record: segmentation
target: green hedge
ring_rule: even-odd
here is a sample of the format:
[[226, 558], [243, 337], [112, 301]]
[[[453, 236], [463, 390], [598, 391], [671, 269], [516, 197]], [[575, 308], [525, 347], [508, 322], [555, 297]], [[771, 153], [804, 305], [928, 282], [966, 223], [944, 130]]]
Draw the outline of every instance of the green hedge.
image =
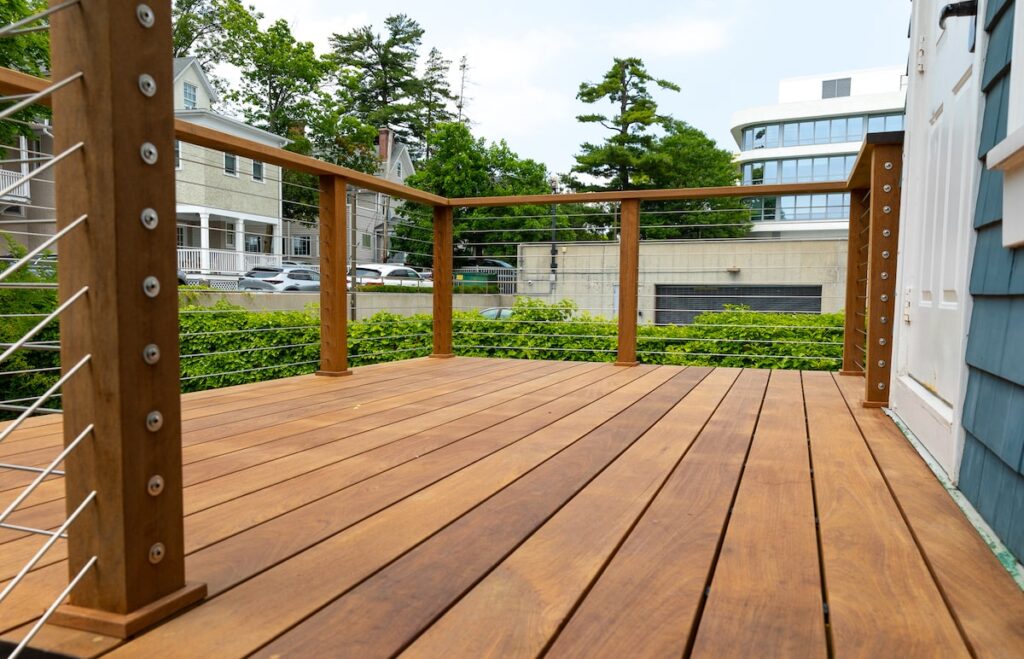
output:
[[[843, 341], [842, 314], [821, 315], [760, 313], [734, 307], [723, 312], [701, 314], [690, 326], [639, 326], [639, 358], [643, 363], [828, 370], [839, 368]], [[188, 392], [309, 373], [316, 369], [319, 357], [319, 313], [315, 306], [303, 311], [250, 312], [223, 301], [212, 307], [184, 306], [180, 312], [182, 390]], [[579, 312], [571, 301], [549, 303], [529, 298], [519, 298], [508, 321], [487, 320], [475, 312], [454, 312], [455, 353], [466, 356], [609, 362], [615, 359], [617, 326], [611, 320]], [[354, 366], [425, 356], [431, 352], [432, 321], [429, 315], [402, 316], [383, 311], [366, 320], [349, 324], [350, 363]], [[8, 313], [42, 313], [54, 307], [52, 292], [0, 291], [0, 302]], [[37, 395], [55, 380], [57, 375], [0, 376], [0, 401]], [[20, 352], [0, 368], [10, 370], [57, 366], [57, 353]], [[0, 333], [3, 341], [12, 342], [33, 324], [30, 319], [6, 319]], [[57, 339], [56, 327], [48, 328], [40, 339]]]

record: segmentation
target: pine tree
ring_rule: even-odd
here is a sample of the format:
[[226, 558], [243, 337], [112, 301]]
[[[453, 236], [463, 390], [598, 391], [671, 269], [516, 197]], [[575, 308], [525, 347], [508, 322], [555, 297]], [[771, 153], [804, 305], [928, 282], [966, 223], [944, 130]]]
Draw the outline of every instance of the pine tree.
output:
[[438, 48], [432, 48], [427, 58], [422, 79], [421, 95], [419, 101], [421, 115], [414, 131], [414, 136], [424, 142], [424, 155], [427, 160], [431, 157], [431, 146], [429, 137], [434, 131], [438, 124], [452, 121], [456, 118], [449, 108], [451, 103], [457, 100], [451, 91], [448, 78], [451, 65], [451, 61], [444, 58]]
[[575, 185], [581, 189], [611, 189], [624, 190], [642, 186], [642, 182], [634, 176], [640, 168], [640, 161], [653, 144], [655, 137], [650, 131], [652, 127], [665, 125], [670, 118], [658, 114], [658, 108], [648, 88], [650, 83], [667, 90], [680, 91], [679, 86], [666, 80], [655, 78], [648, 73], [644, 64], [639, 58], [615, 58], [613, 65], [599, 83], [581, 83], [577, 98], [588, 105], [607, 100], [617, 110], [615, 115], [595, 114], [580, 115], [576, 119], [583, 123], [597, 123], [613, 133], [601, 144], [586, 143], [581, 146], [581, 153], [576, 156], [577, 164], [572, 171], [608, 181], [606, 186]]

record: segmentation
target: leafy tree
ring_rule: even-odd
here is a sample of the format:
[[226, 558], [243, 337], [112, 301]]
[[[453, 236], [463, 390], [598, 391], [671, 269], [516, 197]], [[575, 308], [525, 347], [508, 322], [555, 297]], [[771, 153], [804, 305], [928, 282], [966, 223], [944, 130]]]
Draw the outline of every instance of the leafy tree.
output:
[[[457, 99], [451, 92], [448, 76], [451, 66], [451, 61], [444, 58], [438, 49], [432, 48], [427, 58], [422, 78], [419, 103], [420, 107], [420, 118], [415, 132], [425, 138], [433, 133], [437, 124], [455, 121], [455, 115], [448, 109], [450, 104]], [[424, 154], [428, 160], [431, 156], [431, 147], [429, 139], [425, 139]]]
[[668, 117], [658, 114], [658, 108], [649, 90], [651, 83], [663, 89], [679, 91], [679, 86], [666, 80], [655, 78], [648, 73], [642, 60], [635, 58], [615, 58], [613, 65], [598, 83], [581, 83], [577, 98], [588, 105], [607, 100], [617, 112], [611, 115], [595, 113], [577, 116], [577, 120], [583, 123], [597, 123], [612, 133], [602, 144], [585, 143], [576, 157], [577, 164], [572, 171], [608, 181], [606, 185], [590, 186], [577, 183], [575, 187], [582, 189], [608, 189], [625, 190], [643, 186], [644, 179], [636, 175], [646, 154], [656, 139], [650, 129], [668, 124]]
[[331, 98], [324, 95], [311, 111], [309, 130], [312, 152], [317, 158], [363, 172], [373, 174], [378, 172], [380, 165], [374, 141], [377, 137], [379, 131], [374, 127], [363, 123], [356, 117], [348, 114]]
[[[647, 185], [659, 189], [725, 187], [737, 184], [739, 172], [730, 152], [719, 148], [715, 142], [702, 131], [682, 121], [671, 119], [665, 122], [666, 134], [656, 139], [640, 161], [638, 169]], [[739, 237], [748, 234], [751, 226], [750, 215], [741, 200], [734, 198], [649, 203], [641, 219], [642, 237], [646, 239]]]
[[172, 56], [177, 57], [194, 56], [207, 73], [213, 65], [236, 60], [240, 51], [240, 46], [248, 43], [259, 30], [258, 21], [264, 17], [251, 6], [247, 7], [238, 0], [175, 0], [172, 9]]
[[[503, 196], [550, 193], [549, 175], [544, 165], [529, 159], [522, 159], [503, 142], [487, 144], [485, 140], [475, 138], [465, 123], [441, 123], [429, 138], [434, 150], [433, 157], [405, 181], [407, 185], [447, 197]], [[548, 206], [513, 206], [509, 207], [466, 209], [456, 213], [454, 232], [456, 267], [473, 257], [490, 256], [508, 261], [515, 261], [515, 244], [523, 242], [545, 242], [550, 239], [551, 220]], [[403, 221], [397, 225], [392, 248], [410, 253], [410, 263], [429, 266], [432, 219], [429, 209], [405, 203], [399, 210]], [[570, 221], [579, 213], [598, 212], [587, 209], [559, 207], [556, 216], [559, 241], [575, 240], [588, 234], [586, 229], [574, 230], [583, 223]]]
[[[50, 67], [49, 50], [49, 32], [45, 30], [0, 38], [0, 66], [37, 76], [48, 76]], [[23, 19], [45, 9], [48, 4], [43, 0], [5, 0], [0, 6], [0, 25], [6, 25]], [[26, 126], [3, 120], [0, 124], [0, 156], [5, 152], [5, 146], [14, 144], [19, 135], [31, 136], [31, 130]], [[11, 118], [23, 122], [34, 122], [49, 116], [49, 111], [41, 106], [33, 106], [17, 113]]]
[[415, 21], [403, 14], [389, 16], [385, 21], [386, 34], [375, 34], [371, 25], [355, 29], [346, 34], [334, 34], [331, 38], [332, 60], [338, 68], [338, 82], [344, 94], [351, 100], [353, 113], [360, 121], [375, 126], [391, 126], [398, 138], [413, 146], [416, 138], [423, 138], [420, 126], [420, 101], [423, 91], [423, 83], [416, 74], [418, 51], [425, 30]]
[[300, 42], [295, 39], [287, 22], [278, 19], [267, 30], [256, 32], [248, 45], [246, 55], [237, 57], [234, 63], [239, 66], [242, 76], [240, 86], [229, 94], [229, 99], [239, 104], [247, 122], [279, 135], [286, 136], [294, 122], [307, 122], [317, 99], [319, 91], [332, 66], [315, 53], [312, 42]]

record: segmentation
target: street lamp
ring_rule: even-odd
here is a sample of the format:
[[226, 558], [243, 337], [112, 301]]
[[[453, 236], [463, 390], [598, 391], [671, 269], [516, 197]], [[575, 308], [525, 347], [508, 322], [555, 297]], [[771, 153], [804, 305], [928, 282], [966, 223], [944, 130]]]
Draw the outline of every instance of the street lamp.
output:
[[[553, 292], [556, 280], [557, 268], [557, 227], [556, 204], [552, 203], [550, 207], [551, 225], [551, 246], [550, 253], [551, 257], [550, 264], [550, 274], [551, 288]], [[551, 185], [552, 194], [558, 194], [560, 190], [559, 181], [557, 175], [552, 175], [549, 181]]]

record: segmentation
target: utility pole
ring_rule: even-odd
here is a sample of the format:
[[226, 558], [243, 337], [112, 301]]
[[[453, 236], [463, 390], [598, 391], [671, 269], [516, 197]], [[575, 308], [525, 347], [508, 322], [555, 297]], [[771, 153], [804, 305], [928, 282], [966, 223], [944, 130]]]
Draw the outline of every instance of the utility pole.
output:
[[458, 110], [458, 122], [463, 122], [464, 118], [464, 109], [466, 100], [465, 91], [469, 67], [468, 64], [468, 59], [466, 55], [461, 56], [459, 68], [461, 80], [459, 97], [456, 106]]

